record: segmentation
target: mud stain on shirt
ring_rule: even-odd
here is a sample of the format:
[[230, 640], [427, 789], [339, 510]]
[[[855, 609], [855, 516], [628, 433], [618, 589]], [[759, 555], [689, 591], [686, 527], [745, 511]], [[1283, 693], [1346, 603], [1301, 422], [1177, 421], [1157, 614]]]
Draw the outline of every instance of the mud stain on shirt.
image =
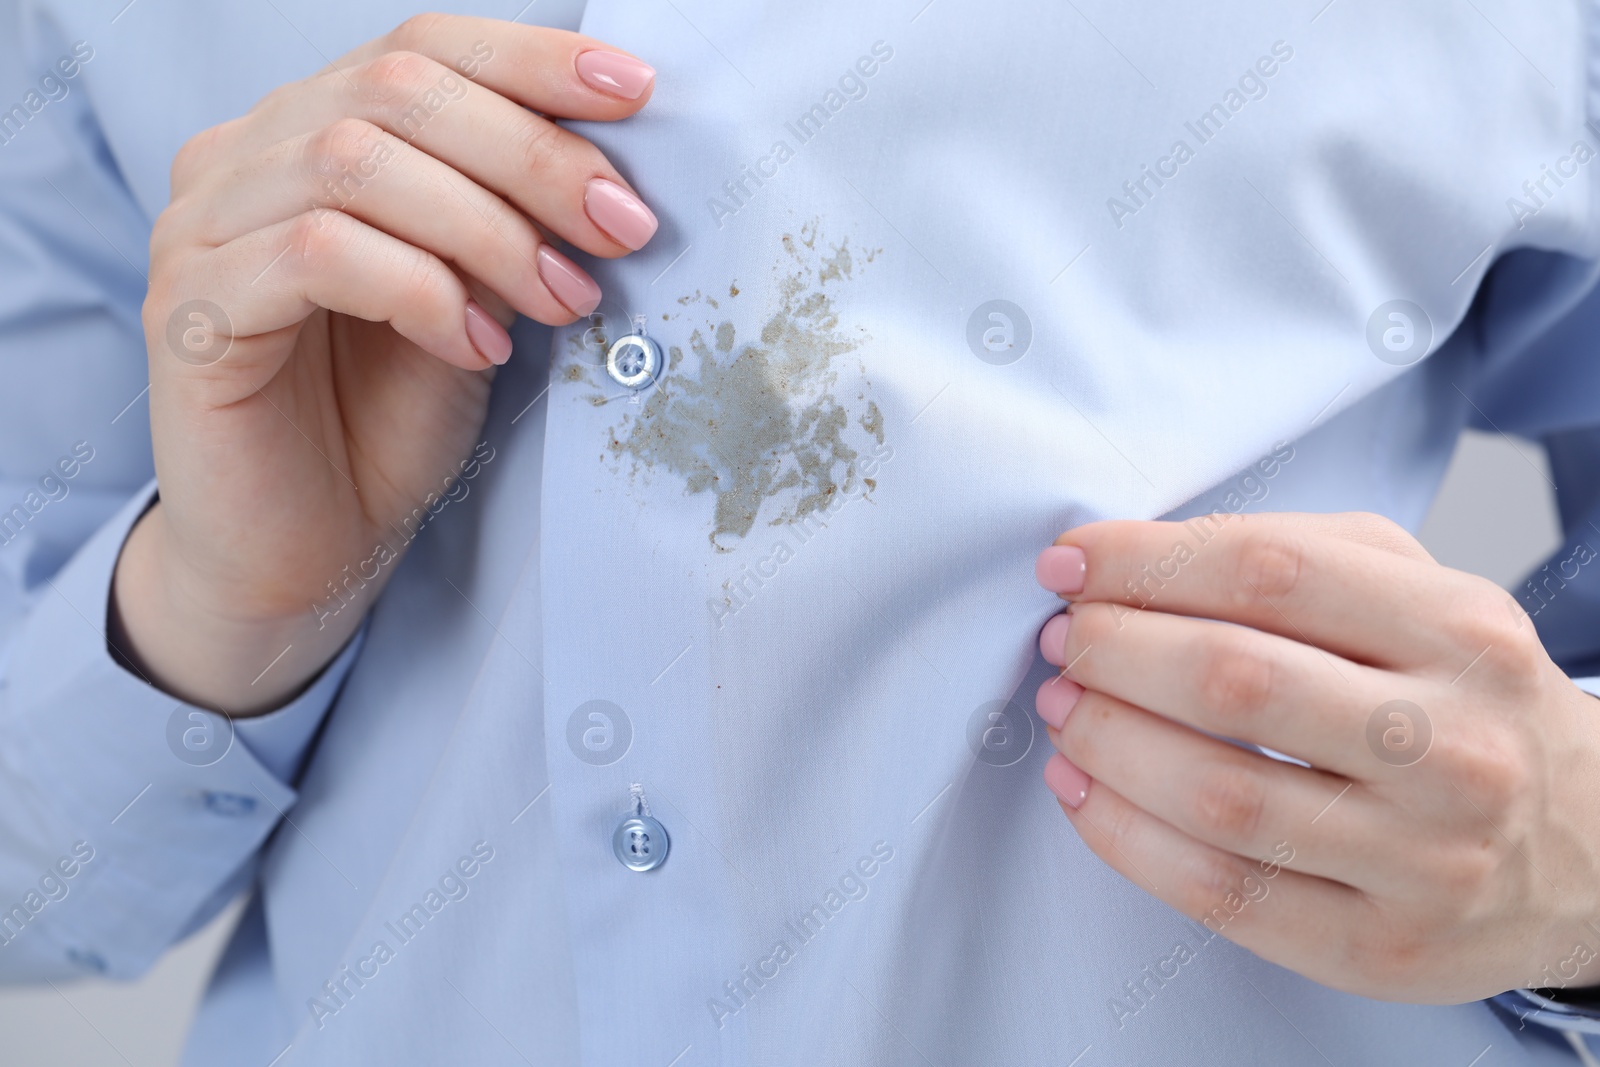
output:
[[[617, 463], [635, 477], [665, 474], [682, 481], [686, 494], [709, 496], [712, 513], [709, 540], [718, 551], [730, 551], [763, 517], [770, 526], [795, 522], [826, 508], [837, 492], [874, 488], [857, 473], [862, 449], [883, 440], [883, 416], [870, 399], [864, 364], [848, 357], [870, 339], [863, 328], [842, 325], [833, 297], [877, 253], [853, 255], [848, 238], [833, 246], [822, 240], [815, 221], [800, 229], [801, 238], [784, 235], [775, 308], [755, 332], [714, 316], [689, 332], [685, 344], [668, 347], [668, 372], [635, 411], [627, 413], [613, 429], [609, 448]], [[698, 292], [680, 301], [685, 306], [718, 307]]]

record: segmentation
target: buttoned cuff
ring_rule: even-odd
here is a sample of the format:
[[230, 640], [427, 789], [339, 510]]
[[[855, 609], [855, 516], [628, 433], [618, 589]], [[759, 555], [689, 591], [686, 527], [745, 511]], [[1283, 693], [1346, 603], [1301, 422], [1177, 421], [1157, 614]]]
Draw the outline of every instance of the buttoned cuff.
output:
[[[254, 856], [297, 796], [289, 784], [361, 646], [359, 633], [303, 694], [278, 711], [238, 723], [173, 698], [126, 671], [110, 655], [103, 630], [115, 564], [126, 536], [155, 495], [151, 485], [96, 534], [46, 587], [10, 649], [0, 708], [0, 900], [0, 975], [34, 976], [56, 972], [64, 959], [80, 970], [131, 978], [143, 972], [181, 935]], [[47, 875], [60, 897], [33, 891]]]
[[1600, 1037], [1600, 1010], [1556, 1002], [1531, 989], [1519, 989], [1506, 992], [1490, 999], [1490, 1003], [1498, 1007], [1522, 1023], [1539, 1025], [1568, 1032]]

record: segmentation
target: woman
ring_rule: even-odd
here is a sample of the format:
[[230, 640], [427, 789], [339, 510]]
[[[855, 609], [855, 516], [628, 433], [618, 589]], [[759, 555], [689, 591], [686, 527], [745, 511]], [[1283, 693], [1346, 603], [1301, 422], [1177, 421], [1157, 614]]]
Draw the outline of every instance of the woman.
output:
[[[1598, 246], [1588, 219], [1585, 8], [1545, 11], [1511, 45], [1479, 11], [1044, 8], [540, 5], [541, 28], [469, 14], [268, 3], [225, 12], [151, 1], [118, 9], [24, 4], [30, 65], [48, 74], [7, 133], [6, 243], [17, 253], [2, 328], [14, 396], [7, 465], [22, 504], [7, 671], [2, 884], [17, 902], [0, 966], [15, 981], [136, 974], [240, 892], [254, 891], [190, 1036], [188, 1063], [802, 1063], [1571, 1062], [1555, 1002], [1507, 990], [1593, 985], [1600, 808], [1592, 701], [1545, 654], [1526, 610], [1488, 584], [1436, 565], [1410, 537], [1466, 420], [1540, 436], [1596, 423], [1595, 367], [1582, 350]], [[1587, 558], [1581, 524], [1545, 597], [1561, 612]], [[1597, 646], [1592, 614], [1557, 636]]]

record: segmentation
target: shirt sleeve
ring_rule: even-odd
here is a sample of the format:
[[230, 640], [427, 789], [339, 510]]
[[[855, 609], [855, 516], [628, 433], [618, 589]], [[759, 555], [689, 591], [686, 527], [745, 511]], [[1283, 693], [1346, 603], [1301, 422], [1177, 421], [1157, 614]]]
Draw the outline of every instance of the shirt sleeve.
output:
[[[16, 0], [0, 0], [0, 100], [19, 100], [28, 115], [0, 114], [0, 982], [35, 981], [94, 973], [133, 978], [148, 968], [168, 946], [205, 921], [253, 879], [258, 850], [294, 805], [297, 770], [362, 643], [360, 634], [299, 698], [272, 714], [236, 722], [175, 700], [120, 666], [108, 650], [105, 629], [111, 578], [126, 534], [155, 496], [145, 393], [148, 379], [140, 314], [150, 223], [129, 192], [62, 55], [92, 63], [92, 45], [48, 40], [26, 56]], [[42, 72], [52, 74], [50, 97], [37, 94]]]
[[362, 642], [359, 635], [299, 698], [272, 714], [238, 723], [174, 699], [121, 668], [109, 654], [103, 629], [112, 572], [123, 541], [150, 498], [138, 495], [59, 572], [49, 579], [10, 648], [0, 708], [0, 979], [23, 980], [97, 972], [120, 978], [140, 975], [173, 942], [208, 918], [248, 881], [256, 853], [296, 800], [289, 783]]

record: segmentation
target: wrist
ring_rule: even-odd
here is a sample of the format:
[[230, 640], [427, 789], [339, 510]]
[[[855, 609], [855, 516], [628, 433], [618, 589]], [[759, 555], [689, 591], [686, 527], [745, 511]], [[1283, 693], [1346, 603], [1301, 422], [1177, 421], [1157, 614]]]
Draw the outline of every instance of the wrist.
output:
[[114, 572], [107, 621], [108, 644], [130, 669], [175, 698], [231, 716], [244, 717], [268, 712], [295, 698], [334, 657], [360, 625], [362, 610], [319, 617], [313, 608], [289, 613], [253, 610], [248, 597], [231, 595], [186, 565], [171, 536], [159, 501], [136, 523], [125, 542]]

